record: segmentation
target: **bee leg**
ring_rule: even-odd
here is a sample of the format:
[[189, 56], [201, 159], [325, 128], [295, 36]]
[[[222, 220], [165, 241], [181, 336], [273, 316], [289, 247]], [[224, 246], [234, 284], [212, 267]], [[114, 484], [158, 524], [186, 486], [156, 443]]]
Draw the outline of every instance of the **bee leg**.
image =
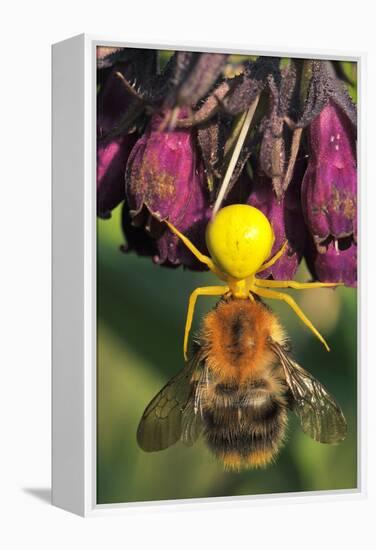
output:
[[256, 273], [258, 273], [270, 267], [283, 255], [286, 250], [288, 243], [287, 239], [283, 244], [282, 246], [279, 250], [270, 260], [263, 264], [261, 266], [257, 271]]
[[200, 262], [205, 264], [213, 273], [221, 279], [225, 281], [225, 277], [215, 265], [213, 261], [207, 256], [203, 254], [197, 249], [193, 243], [168, 221], [165, 222], [171, 231], [180, 238], [180, 239]]
[[196, 301], [198, 296], [218, 296], [223, 295], [230, 289], [226, 286], [211, 286], [209, 287], [199, 287], [194, 290], [191, 294], [189, 300], [188, 309], [185, 327], [184, 340], [184, 357], [187, 361], [187, 355], [188, 341], [189, 333], [191, 328]]
[[[305, 315], [292, 297], [287, 294], [264, 288], [260, 288], [255, 285], [250, 290], [255, 293], [264, 298], [274, 299], [281, 300], [287, 303], [294, 311], [303, 322], [316, 336], [323, 344], [328, 351], [331, 351], [327, 343], [323, 337], [314, 326], [311, 322]], [[267, 281], [268, 283], [271, 281]]]
[[269, 288], [289, 288], [301, 290], [306, 289], [323, 288], [330, 287], [334, 287], [343, 285], [343, 282], [329, 283], [316, 282], [302, 283], [288, 280], [284, 281], [272, 280], [268, 280], [256, 279], [254, 283], [258, 286]]

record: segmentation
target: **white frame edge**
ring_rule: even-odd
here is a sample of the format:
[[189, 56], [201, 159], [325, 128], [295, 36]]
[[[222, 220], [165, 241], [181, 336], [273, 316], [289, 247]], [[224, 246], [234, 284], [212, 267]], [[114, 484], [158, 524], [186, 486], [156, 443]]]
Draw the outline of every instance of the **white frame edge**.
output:
[[[365, 314], [366, 270], [364, 250], [366, 233], [364, 229], [366, 216], [365, 185], [365, 91], [364, 87], [366, 54], [333, 51], [291, 50], [282, 47], [279, 51], [214, 43], [156, 44], [132, 43], [83, 34], [52, 45], [52, 178], [53, 182], [52, 203], [53, 226], [52, 233], [52, 504], [82, 516], [92, 516], [158, 510], [163, 506], [169, 509], [227, 507], [336, 500], [365, 498], [366, 494], [365, 398], [366, 378], [364, 354], [366, 347]], [[358, 62], [359, 119], [358, 170], [360, 184], [358, 188], [360, 237], [358, 311], [358, 488], [351, 490], [325, 491], [247, 496], [97, 505], [96, 500], [96, 195], [96, 49], [98, 45], [109, 46], [238, 53], [347, 60]]]
[[59, 507], [83, 515], [85, 511], [83, 500], [85, 491], [83, 462], [85, 453], [84, 446], [84, 391], [85, 381], [83, 369], [84, 355], [84, 211], [84, 149], [85, 143], [84, 120], [85, 89], [82, 74], [84, 66], [84, 38], [79, 36], [53, 46], [52, 57], [52, 237], [52, 502]]

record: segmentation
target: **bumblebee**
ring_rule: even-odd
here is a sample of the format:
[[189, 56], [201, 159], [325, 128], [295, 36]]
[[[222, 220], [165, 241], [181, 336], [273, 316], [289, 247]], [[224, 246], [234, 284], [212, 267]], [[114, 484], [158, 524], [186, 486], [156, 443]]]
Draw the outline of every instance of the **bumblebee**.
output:
[[335, 286], [329, 283], [302, 283], [256, 279], [255, 274], [273, 264], [285, 251], [286, 245], [267, 262], [275, 237], [267, 219], [258, 209], [245, 205], [232, 205], [221, 210], [207, 228], [207, 242], [212, 258], [205, 257], [180, 233], [169, 223], [170, 229], [179, 236], [192, 252], [212, 270], [227, 285], [195, 289], [190, 299], [184, 341], [184, 354], [187, 358], [188, 335], [191, 326], [195, 301], [198, 295], [221, 295], [222, 299], [212, 311], [204, 317], [195, 345], [195, 351], [182, 370], [168, 382], [146, 408], [138, 427], [137, 438], [139, 446], [147, 452], [163, 450], [180, 440], [191, 446], [202, 433], [209, 447], [228, 469], [239, 469], [265, 466], [275, 459], [284, 441], [289, 409], [298, 416], [302, 431], [320, 443], [338, 443], [346, 437], [346, 421], [338, 404], [321, 383], [294, 361], [284, 329], [271, 309], [262, 302], [261, 297], [282, 299], [289, 304], [304, 322], [329, 349], [323, 338], [289, 295], [265, 289], [269, 287], [316, 288], [320, 286]]
[[228, 469], [239, 469], [265, 466], [275, 459], [285, 437], [288, 411], [292, 410], [298, 417], [303, 431], [312, 438], [322, 443], [338, 443], [346, 437], [346, 422], [340, 407], [322, 384], [295, 362], [289, 351], [289, 344], [282, 326], [273, 312], [259, 300], [247, 301], [227, 297], [220, 301], [215, 309], [204, 318], [193, 357], [176, 376], [171, 379], [146, 408], [138, 428], [137, 437], [140, 447], [146, 451], [157, 451], [165, 449], [180, 440], [191, 446], [202, 433], [209, 447]]

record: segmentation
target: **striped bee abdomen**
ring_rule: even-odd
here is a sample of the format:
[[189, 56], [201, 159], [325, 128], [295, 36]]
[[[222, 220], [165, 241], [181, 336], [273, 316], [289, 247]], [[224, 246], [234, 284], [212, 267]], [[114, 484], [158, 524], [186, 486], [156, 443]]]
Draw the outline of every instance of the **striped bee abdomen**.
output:
[[[226, 467], [233, 469], [262, 466], [267, 465], [277, 453], [283, 443], [287, 421], [287, 413], [284, 399], [273, 396], [265, 390], [254, 389], [243, 395], [233, 393], [234, 402], [225, 406], [207, 406], [203, 408], [202, 415], [204, 426], [204, 432], [207, 443], [217, 457], [223, 461]], [[226, 387], [225, 392], [228, 397], [228, 391]]]

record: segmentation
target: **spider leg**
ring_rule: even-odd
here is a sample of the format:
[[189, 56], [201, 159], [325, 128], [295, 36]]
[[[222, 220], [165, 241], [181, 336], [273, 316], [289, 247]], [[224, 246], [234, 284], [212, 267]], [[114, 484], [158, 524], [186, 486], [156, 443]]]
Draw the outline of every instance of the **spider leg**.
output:
[[225, 294], [229, 291], [229, 287], [225, 286], [211, 286], [209, 287], [199, 287], [194, 290], [191, 294], [189, 300], [186, 322], [185, 326], [184, 341], [184, 357], [187, 361], [187, 353], [189, 333], [191, 328], [196, 301], [198, 296], [220, 296]]
[[175, 227], [169, 222], [165, 220], [165, 222], [171, 231], [180, 238], [180, 239], [200, 262], [205, 264], [216, 276], [225, 281], [225, 276], [221, 272], [215, 265], [213, 261], [207, 256], [201, 253], [189, 239], [185, 236]]
[[282, 292], [278, 292], [264, 288], [259, 288], [255, 284], [251, 290], [260, 296], [265, 298], [281, 300], [287, 303], [294, 311], [303, 322], [316, 336], [323, 344], [328, 351], [331, 351], [328, 345], [323, 337], [314, 326], [311, 322], [305, 315], [293, 298], [287, 294]]
[[288, 243], [287, 239], [283, 244], [281, 248], [279, 250], [270, 260], [263, 264], [261, 266], [257, 271], [256, 273], [258, 273], [272, 266], [283, 254], [286, 250]]
[[299, 290], [319, 288], [334, 287], [339, 286], [344, 284], [340, 282], [334, 283], [327, 283], [315, 282], [301, 283], [296, 281], [292, 281], [286, 280], [287, 281], [271, 280], [255, 279], [256, 286], [264, 287], [269, 288], [290, 288]]

